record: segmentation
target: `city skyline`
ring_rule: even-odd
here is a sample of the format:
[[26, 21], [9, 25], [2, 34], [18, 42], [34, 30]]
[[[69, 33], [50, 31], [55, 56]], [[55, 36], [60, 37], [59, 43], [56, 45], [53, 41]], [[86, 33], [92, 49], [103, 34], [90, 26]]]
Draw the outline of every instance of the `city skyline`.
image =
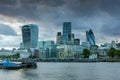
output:
[[120, 30], [119, 31], [120, 22], [120, 10], [119, 12], [120, 4], [119, 6], [120, 2], [119, 0], [112, 1], [114, 0], [91, 0], [93, 1], [87, 0], [70, 0], [69, 2], [66, 0], [33, 0], [15, 0], [17, 1], [11, 0], [1, 0], [0, 3], [0, 19], [1, 17], [0, 24], [0, 47], [18, 47], [19, 45], [22, 41], [21, 26], [22, 26], [26, 24], [35, 24], [39, 26], [39, 40], [54, 40], [55, 42], [56, 38], [57, 32], [62, 32], [62, 27], [63, 22], [71, 22], [72, 24], [72, 32], [76, 35], [75, 37], [80, 39], [82, 42], [86, 40], [85, 33], [86, 30], [92, 29], [95, 35], [96, 42], [97, 44], [105, 42], [109, 42], [116, 39], [117, 36], [119, 40]]

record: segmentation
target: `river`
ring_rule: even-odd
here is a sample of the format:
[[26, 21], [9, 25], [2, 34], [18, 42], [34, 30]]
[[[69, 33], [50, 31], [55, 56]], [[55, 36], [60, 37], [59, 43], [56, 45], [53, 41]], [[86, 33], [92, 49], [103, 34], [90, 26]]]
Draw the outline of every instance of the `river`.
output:
[[34, 69], [27, 69], [11, 70], [5, 70], [1, 69], [0, 72], [0, 80], [120, 80], [120, 63], [112, 63], [108, 62], [110, 63], [105, 62], [91, 63], [49, 63], [39, 62], [38, 64], [37, 62], [38, 68]]

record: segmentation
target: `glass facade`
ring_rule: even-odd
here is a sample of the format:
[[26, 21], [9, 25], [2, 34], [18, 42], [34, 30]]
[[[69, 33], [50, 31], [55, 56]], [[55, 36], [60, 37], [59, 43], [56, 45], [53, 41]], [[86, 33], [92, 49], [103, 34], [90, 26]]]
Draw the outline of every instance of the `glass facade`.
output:
[[55, 44], [54, 41], [39, 41], [38, 44], [38, 48], [49, 47], [55, 46], [53, 45]]
[[57, 35], [57, 40], [56, 41], [57, 45], [63, 44], [62, 43], [62, 36], [61, 32], [58, 32]]
[[57, 51], [54, 41], [39, 41], [38, 44], [38, 49], [40, 49], [41, 58], [55, 58], [57, 54]]
[[80, 39], [74, 39], [74, 45], [80, 45]]
[[86, 31], [86, 36], [87, 40], [90, 44], [91, 45], [95, 45], [95, 37], [93, 31], [91, 29], [88, 31]]
[[24, 48], [30, 49], [28, 48], [33, 48], [37, 47], [38, 39], [38, 26], [33, 24], [28, 24], [30, 25], [26, 25], [22, 26], [22, 36]]
[[62, 35], [63, 44], [70, 44], [71, 42], [71, 22], [64, 22], [63, 25], [63, 37]]

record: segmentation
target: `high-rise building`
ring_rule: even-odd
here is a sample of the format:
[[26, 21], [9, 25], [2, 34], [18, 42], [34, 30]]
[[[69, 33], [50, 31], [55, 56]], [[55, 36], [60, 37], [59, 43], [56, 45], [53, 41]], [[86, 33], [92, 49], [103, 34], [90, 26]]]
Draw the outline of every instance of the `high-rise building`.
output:
[[63, 44], [71, 44], [71, 22], [64, 22], [63, 25], [63, 34], [62, 38]]
[[80, 45], [80, 39], [74, 39], [74, 45]]
[[50, 47], [54, 46], [55, 42], [54, 44], [54, 41], [45, 41], [44, 44], [45, 47], [52, 46]]
[[20, 45], [20, 49], [23, 49], [24, 47], [23, 43], [21, 41]]
[[86, 31], [86, 36], [87, 40], [91, 46], [94, 45], [95, 45], [95, 37], [93, 31], [91, 29], [88, 31]]
[[116, 42], [114, 41], [111, 42], [111, 47], [116, 48], [117, 46], [116, 47]]
[[74, 43], [74, 34], [72, 34], [71, 37], [71, 42], [73, 46]]
[[86, 31], [86, 41], [90, 41], [88, 39], [89, 35], [89, 31]]
[[63, 44], [62, 43], [62, 37], [61, 32], [58, 32], [57, 35], [57, 40], [56, 41], [57, 45]]
[[22, 36], [24, 48], [28, 49], [37, 47], [38, 39], [38, 26], [33, 24], [28, 24], [30, 25], [26, 25], [22, 26]]
[[38, 48], [40, 53], [40, 57], [43, 58], [53, 58], [54, 56], [54, 59], [57, 55], [57, 51], [56, 46], [54, 42], [55, 41], [39, 41], [38, 44]]
[[82, 42], [81, 45], [82, 46], [86, 48], [89, 48], [90, 46], [89, 42], [88, 41], [86, 42]]
[[38, 41], [38, 46], [36, 47], [40, 48], [51, 47], [53, 47], [55, 45], [54, 41]]

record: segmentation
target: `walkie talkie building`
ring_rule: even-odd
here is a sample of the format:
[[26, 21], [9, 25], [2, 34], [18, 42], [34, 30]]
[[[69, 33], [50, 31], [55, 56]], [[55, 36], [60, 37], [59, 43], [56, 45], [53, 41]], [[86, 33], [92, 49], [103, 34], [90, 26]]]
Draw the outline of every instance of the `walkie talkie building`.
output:
[[37, 47], [38, 39], [38, 26], [33, 24], [28, 24], [30, 25], [26, 25], [22, 26], [22, 36], [24, 48], [29, 49], [29, 48], [33, 48]]

